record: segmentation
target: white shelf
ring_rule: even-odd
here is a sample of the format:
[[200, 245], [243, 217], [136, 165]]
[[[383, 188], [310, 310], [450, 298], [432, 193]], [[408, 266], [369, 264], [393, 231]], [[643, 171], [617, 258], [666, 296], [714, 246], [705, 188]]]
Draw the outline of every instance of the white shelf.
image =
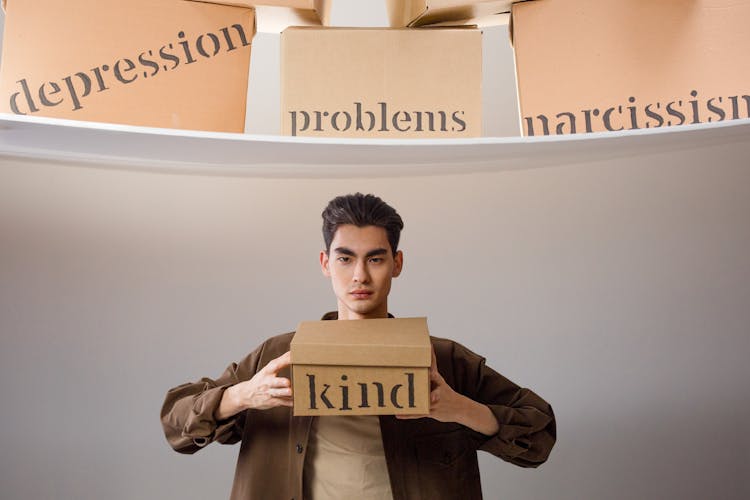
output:
[[513, 137], [439, 140], [326, 139], [200, 132], [139, 127], [0, 114], [0, 160], [33, 160], [57, 163], [190, 174], [278, 177], [379, 177], [444, 174], [534, 168], [687, 150], [733, 144], [745, 144], [750, 158], [750, 119], [666, 128], [618, 132], [530, 138]]

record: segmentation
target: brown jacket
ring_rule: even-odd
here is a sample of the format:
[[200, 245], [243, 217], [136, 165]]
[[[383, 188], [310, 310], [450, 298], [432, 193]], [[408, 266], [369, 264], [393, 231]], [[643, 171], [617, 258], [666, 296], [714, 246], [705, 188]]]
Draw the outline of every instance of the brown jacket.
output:
[[[453, 500], [460, 498], [473, 500], [482, 498], [476, 450], [484, 450], [521, 467], [537, 467], [546, 460], [555, 441], [555, 420], [551, 406], [530, 390], [519, 387], [484, 364], [484, 359], [454, 341], [432, 337], [439, 371], [453, 389], [490, 407], [500, 424], [500, 430], [496, 436], [487, 437], [458, 424], [443, 423], [427, 418], [415, 420], [398, 420], [393, 417], [380, 417], [382, 436], [394, 500]], [[289, 350], [293, 332], [271, 338], [237, 364], [232, 363], [218, 379], [203, 378], [199, 382], [183, 384], [168, 391], [161, 413], [162, 424], [169, 444], [180, 453], [194, 453], [214, 440], [228, 445], [241, 441], [231, 500], [302, 500], [303, 467], [312, 417], [293, 417], [289, 408], [281, 407], [264, 411], [247, 410], [225, 421], [216, 421], [213, 415], [226, 388], [251, 377], [271, 360]], [[288, 370], [279, 375], [289, 377]]]

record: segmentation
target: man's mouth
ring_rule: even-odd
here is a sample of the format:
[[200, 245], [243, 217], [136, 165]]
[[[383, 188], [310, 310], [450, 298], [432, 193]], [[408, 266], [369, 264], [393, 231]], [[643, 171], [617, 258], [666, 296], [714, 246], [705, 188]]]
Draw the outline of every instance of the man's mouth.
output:
[[349, 293], [356, 299], [365, 299], [369, 298], [372, 294], [374, 292], [367, 290], [355, 290]]

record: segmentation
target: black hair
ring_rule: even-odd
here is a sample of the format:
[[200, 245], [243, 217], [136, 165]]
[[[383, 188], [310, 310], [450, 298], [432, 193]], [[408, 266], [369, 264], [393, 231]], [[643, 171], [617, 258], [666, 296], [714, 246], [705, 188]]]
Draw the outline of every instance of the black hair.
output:
[[371, 194], [358, 193], [339, 196], [330, 201], [322, 213], [323, 221], [323, 236], [325, 244], [326, 253], [330, 252], [330, 246], [339, 225], [351, 224], [358, 227], [373, 226], [384, 228], [393, 254], [396, 254], [400, 237], [400, 233], [404, 226], [403, 221], [395, 209], [378, 197]]

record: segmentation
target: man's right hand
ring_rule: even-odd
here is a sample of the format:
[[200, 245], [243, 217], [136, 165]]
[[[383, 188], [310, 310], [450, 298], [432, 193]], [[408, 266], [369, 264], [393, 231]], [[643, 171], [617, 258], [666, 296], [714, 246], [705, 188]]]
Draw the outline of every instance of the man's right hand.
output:
[[214, 415], [217, 420], [223, 420], [247, 409], [264, 410], [280, 406], [293, 407], [291, 383], [289, 379], [284, 377], [278, 377], [277, 373], [291, 364], [291, 356], [289, 350], [286, 353], [272, 360], [249, 380], [237, 384], [228, 388], [224, 392], [219, 406]]

